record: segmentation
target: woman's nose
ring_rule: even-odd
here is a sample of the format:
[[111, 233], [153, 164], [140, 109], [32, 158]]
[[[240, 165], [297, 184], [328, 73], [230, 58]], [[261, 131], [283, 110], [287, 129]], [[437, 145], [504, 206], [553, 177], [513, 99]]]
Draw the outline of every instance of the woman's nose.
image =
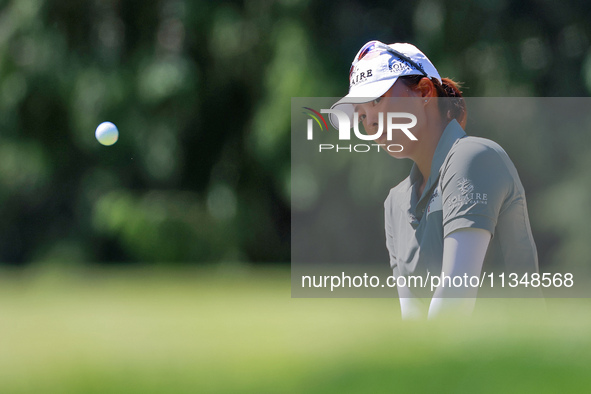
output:
[[377, 130], [379, 126], [379, 117], [381, 115], [377, 112], [373, 111], [368, 111], [366, 115], [365, 123], [364, 125], [368, 131], [374, 133], [372, 132], [378, 131]]

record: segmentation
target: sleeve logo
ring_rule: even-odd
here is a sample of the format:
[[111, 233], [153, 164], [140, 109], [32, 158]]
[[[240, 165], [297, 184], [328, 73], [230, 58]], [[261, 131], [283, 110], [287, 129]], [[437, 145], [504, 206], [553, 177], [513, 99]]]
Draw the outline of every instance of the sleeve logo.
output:
[[473, 192], [475, 188], [471, 181], [464, 177], [459, 179], [457, 183], [459, 195], [452, 196], [447, 200], [447, 204], [450, 209], [460, 208], [464, 205], [488, 204], [488, 193], [477, 193]]
[[474, 187], [471, 182], [471, 181], [466, 178], [461, 178], [458, 182], [458, 187], [461, 194], [461, 195], [465, 195], [473, 191]]

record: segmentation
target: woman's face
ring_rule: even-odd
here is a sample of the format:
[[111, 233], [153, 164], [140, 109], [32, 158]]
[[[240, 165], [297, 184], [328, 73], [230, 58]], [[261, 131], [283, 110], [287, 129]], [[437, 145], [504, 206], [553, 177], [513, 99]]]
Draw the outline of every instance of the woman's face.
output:
[[[412, 157], [412, 154], [421, 138], [425, 117], [425, 100], [424, 93], [419, 89], [411, 89], [403, 81], [399, 79], [393, 85], [382, 97], [367, 103], [357, 104], [354, 111], [358, 112], [360, 123], [362, 123], [365, 129], [367, 134], [375, 134], [379, 128], [379, 117], [383, 116], [383, 128], [381, 136], [375, 140], [375, 144], [382, 144], [384, 149], [392, 156], [396, 158], [405, 158]], [[388, 128], [387, 124], [388, 120], [386, 113], [401, 112], [413, 114], [417, 119], [417, 124], [408, 130], [417, 138], [417, 142], [412, 140], [400, 129], [393, 129], [391, 135], [392, 139], [388, 140], [387, 130]], [[392, 123], [408, 124], [411, 120], [405, 117], [400, 118], [394, 118]], [[400, 152], [400, 146], [404, 147]]]

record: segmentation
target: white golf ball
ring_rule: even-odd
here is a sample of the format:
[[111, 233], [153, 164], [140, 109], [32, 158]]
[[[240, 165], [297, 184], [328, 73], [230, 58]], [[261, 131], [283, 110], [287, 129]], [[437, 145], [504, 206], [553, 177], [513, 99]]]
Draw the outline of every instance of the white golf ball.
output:
[[113, 123], [109, 122], [102, 122], [97, 128], [95, 134], [97, 141], [103, 145], [108, 146], [112, 145], [117, 142], [119, 136], [119, 132], [117, 128]]

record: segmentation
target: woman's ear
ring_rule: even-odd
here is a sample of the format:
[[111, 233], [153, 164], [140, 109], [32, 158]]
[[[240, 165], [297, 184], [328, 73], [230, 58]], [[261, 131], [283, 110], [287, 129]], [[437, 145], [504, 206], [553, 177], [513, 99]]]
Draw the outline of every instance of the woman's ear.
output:
[[421, 79], [417, 85], [416, 89], [417, 89], [421, 92], [421, 96], [424, 97], [438, 97], [437, 92], [433, 82], [426, 77], [425, 77]]

